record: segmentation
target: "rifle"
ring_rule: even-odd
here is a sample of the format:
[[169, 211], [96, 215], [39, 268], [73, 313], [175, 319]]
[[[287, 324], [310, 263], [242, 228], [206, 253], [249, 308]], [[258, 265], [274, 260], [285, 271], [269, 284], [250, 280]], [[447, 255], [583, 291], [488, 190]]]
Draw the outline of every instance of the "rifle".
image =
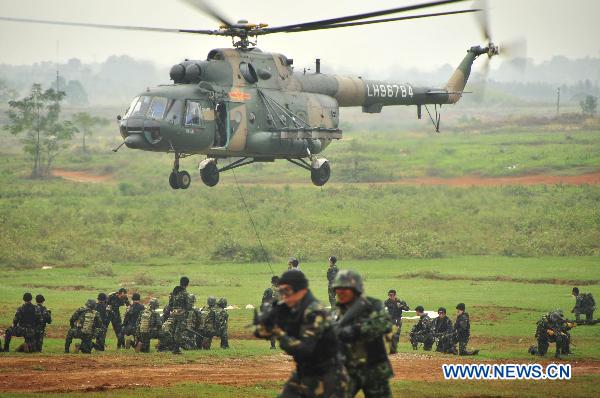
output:
[[193, 334], [198, 337], [203, 338], [207, 337], [205, 336], [204, 336], [200, 333], [195, 331], [195, 330], [188, 328], [186, 328], [185, 331], [187, 331]]
[[270, 339], [276, 326], [276, 322], [277, 316], [280, 310], [280, 307], [277, 303], [277, 301], [270, 302], [265, 303], [261, 306], [262, 310], [258, 312], [255, 307], [253, 321], [252, 325], [256, 328], [254, 333], [255, 337], [266, 339]]
[[594, 319], [587, 321], [589, 320], [580, 319], [582, 320], [568, 320], [565, 322], [572, 323], [573, 323], [577, 325], [594, 325], [600, 323], [600, 319]]

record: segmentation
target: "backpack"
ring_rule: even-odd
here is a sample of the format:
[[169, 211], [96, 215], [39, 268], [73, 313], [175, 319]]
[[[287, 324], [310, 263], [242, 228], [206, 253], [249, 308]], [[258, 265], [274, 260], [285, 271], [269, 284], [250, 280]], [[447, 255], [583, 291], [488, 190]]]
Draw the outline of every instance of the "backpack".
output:
[[81, 327], [81, 332], [84, 334], [88, 335], [92, 335], [94, 330], [94, 325], [97, 312], [93, 310], [90, 310], [85, 313], [83, 317], [83, 321]]
[[583, 294], [582, 295], [582, 306], [585, 308], [590, 308], [595, 307], [595, 301], [592, 294], [590, 293], [585, 293]]
[[201, 329], [204, 335], [212, 335], [215, 333], [216, 313], [214, 308], [210, 308], [202, 309], [201, 325]]
[[139, 327], [139, 332], [142, 333], [149, 333], [150, 329], [150, 323], [152, 315], [152, 311], [151, 309], [147, 309], [142, 312], [140, 316]]

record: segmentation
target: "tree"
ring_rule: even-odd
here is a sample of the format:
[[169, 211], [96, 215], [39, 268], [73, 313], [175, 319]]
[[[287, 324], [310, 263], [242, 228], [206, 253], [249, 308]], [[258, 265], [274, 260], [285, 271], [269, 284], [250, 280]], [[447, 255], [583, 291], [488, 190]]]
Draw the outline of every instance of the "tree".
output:
[[583, 115], [592, 117], [595, 116], [597, 109], [597, 102], [598, 98], [594, 96], [590, 95], [587, 95], [584, 100], [580, 100], [580, 105]]
[[66, 148], [66, 143], [71, 140], [76, 129], [70, 121], [60, 121], [60, 102], [64, 97], [64, 92], [50, 89], [43, 92], [41, 84], [32, 84], [30, 95], [20, 100], [10, 101], [8, 115], [10, 123], [6, 128], [11, 134], [16, 135], [24, 134], [22, 141], [24, 151], [32, 157], [33, 162], [32, 177], [37, 178], [49, 174], [53, 162], [60, 150]]
[[110, 121], [104, 118], [98, 117], [93, 116], [86, 112], [79, 112], [72, 116], [74, 124], [82, 134], [82, 149], [85, 154], [87, 152], [86, 145], [86, 136], [91, 136], [92, 130], [95, 126], [106, 126]]

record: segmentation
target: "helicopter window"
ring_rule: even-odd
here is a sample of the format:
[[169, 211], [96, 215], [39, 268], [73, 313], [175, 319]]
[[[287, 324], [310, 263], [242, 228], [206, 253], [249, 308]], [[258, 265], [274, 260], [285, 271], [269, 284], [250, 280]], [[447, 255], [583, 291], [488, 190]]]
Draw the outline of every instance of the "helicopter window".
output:
[[202, 120], [201, 113], [202, 109], [199, 102], [189, 101], [187, 103], [185, 118], [185, 125], [202, 125]]
[[165, 120], [169, 121], [173, 121], [174, 124], [180, 124], [181, 122], [181, 117], [183, 106], [183, 101], [179, 100], [174, 100], [170, 102], [165, 118]]
[[167, 102], [167, 98], [163, 97], [153, 97], [151, 104], [150, 104], [147, 116], [154, 119], [162, 119], [166, 109]]
[[129, 107], [128, 107], [124, 117], [127, 118], [132, 112], [134, 108], [134, 107], [139, 99], [139, 96], [136, 96], [131, 102]]
[[131, 113], [127, 116], [143, 116], [146, 112], [151, 101], [152, 97], [148, 96], [140, 96], [139, 99], [131, 109]]

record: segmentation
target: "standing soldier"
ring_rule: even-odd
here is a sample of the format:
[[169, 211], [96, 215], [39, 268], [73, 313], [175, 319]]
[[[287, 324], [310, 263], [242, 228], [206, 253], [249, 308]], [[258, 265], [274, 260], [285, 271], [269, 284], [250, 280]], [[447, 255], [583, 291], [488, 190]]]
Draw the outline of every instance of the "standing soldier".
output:
[[172, 352], [174, 354], [181, 354], [181, 348], [183, 344], [184, 332], [186, 328], [186, 314], [190, 306], [191, 300], [187, 290], [186, 290], [189, 284], [189, 278], [185, 276], [180, 278], [180, 285], [173, 290], [172, 297], [171, 313], [170, 317], [172, 318], [171, 333], [173, 343]]
[[207, 307], [204, 307], [201, 311], [201, 335], [203, 336], [201, 348], [208, 351], [211, 347], [212, 339], [216, 335], [217, 319], [217, 308], [216, 306], [217, 302], [215, 297], [209, 296], [207, 299]]
[[282, 300], [268, 312], [255, 319], [255, 337], [269, 339], [275, 333], [283, 350], [294, 358], [296, 365], [296, 369], [286, 383], [279, 397], [320, 397], [339, 398], [346, 397], [347, 377], [343, 366], [343, 362], [338, 353], [338, 341], [332, 323], [330, 315], [314, 296], [308, 288], [308, 281], [302, 272], [296, 271], [286, 271], [279, 280], [279, 290]]
[[35, 352], [42, 352], [43, 344], [45, 333], [46, 325], [52, 323], [51, 311], [44, 306], [45, 299], [43, 295], [39, 294], [35, 298], [40, 316], [40, 323], [36, 326], [35, 341]]
[[411, 344], [413, 348], [413, 350], [417, 350], [419, 343], [423, 343], [423, 349], [426, 351], [430, 351], [432, 347], [433, 343], [433, 326], [431, 318], [424, 312], [424, 308], [421, 306], [417, 306], [415, 309], [416, 314], [420, 318], [417, 324], [413, 326], [413, 327], [409, 335]]
[[4, 351], [9, 352], [10, 342], [13, 336], [20, 337], [24, 337], [25, 343], [18, 348], [18, 351], [32, 352], [36, 349], [35, 336], [36, 328], [42, 321], [39, 310], [36, 306], [31, 303], [32, 299], [32, 294], [28, 292], [23, 295], [24, 304], [17, 309], [13, 321], [13, 325], [6, 330], [5, 334]]
[[392, 322], [381, 301], [371, 297], [363, 296], [364, 289], [361, 276], [356, 271], [344, 270], [337, 275], [333, 285], [337, 298], [337, 303], [339, 310], [339, 318], [337, 323], [338, 337], [342, 344], [346, 367], [349, 376], [348, 397], [354, 397], [361, 389], [367, 398], [391, 398], [392, 396], [389, 380], [393, 375], [393, 371], [389, 362], [383, 337], [392, 330]]
[[574, 313], [577, 321], [580, 321], [581, 314], [584, 314], [586, 317], [586, 323], [592, 321], [593, 321], [593, 313], [596, 308], [595, 305], [595, 301], [591, 293], [584, 293], [580, 294], [577, 286], [572, 289], [572, 295], [575, 297], [576, 301], [574, 308], [570, 311]]
[[457, 317], [455, 322], [456, 338], [458, 341], [458, 355], [474, 355], [478, 354], [479, 350], [469, 351], [467, 350], [467, 346], [470, 336], [470, 323], [469, 316], [465, 309], [466, 308], [464, 303], [460, 303], [456, 306], [457, 312]]
[[327, 281], [328, 279], [328, 296], [330, 305], [332, 310], [335, 308], [336, 300], [336, 295], [334, 289], [332, 288], [332, 284], [335, 278], [339, 271], [339, 270], [336, 264], [338, 259], [334, 256], [330, 256], [328, 260]]
[[148, 307], [143, 310], [138, 319], [135, 336], [135, 352], [141, 352], [148, 353], [150, 348], [150, 339], [156, 339], [159, 337], [159, 333], [161, 329], [161, 319], [159, 315], [156, 311], [159, 306], [159, 300], [153, 297], [148, 303]]
[[113, 329], [117, 338], [117, 349], [125, 347], [124, 339], [121, 338], [121, 334], [122, 324], [120, 312], [120, 306], [124, 305], [128, 306], [130, 305], [129, 300], [127, 296], [127, 291], [125, 288], [121, 288], [116, 292], [110, 293], [108, 296], [108, 304], [107, 309], [109, 316], [111, 324], [112, 322]]
[[69, 353], [70, 346], [73, 338], [81, 338], [81, 344], [76, 346], [76, 352], [80, 351], [89, 354], [94, 347], [92, 340], [98, 334], [98, 329], [102, 327], [102, 322], [99, 314], [95, 309], [96, 303], [94, 299], [89, 299], [84, 306], [75, 311], [75, 312], [70, 319], [70, 327], [65, 340], [64, 352]]
[[388, 299], [384, 303], [385, 306], [391, 318], [392, 322], [397, 329], [392, 337], [390, 348], [390, 354], [397, 354], [397, 348], [401, 334], [402, 320], [402, 315], [403, 311], [409, 311], [410, 309], [406, 302], [398, 299], [396, 295], [398, 293], [393, 289], [388, 290]]
[[[271, 286], [264, 291], [262, 299], [260, 308], [261, 312], [265, 313], [272, 307], [278, 303], [280, 299], [279, 290], [278, 292], [279, 276], [272, 276], [271, 281]], [[276, 338], [274, 335], [270, 337], [271, 349], [276, 349]]]
[[[132, 296], [132, 303], [127, 309], [124, 316], [120, 339], [125, 340], [127, 336], [135, 336], [135, 332], [136, 330], [139, 317], [145, 308], [143, 304], [140, 303], [140, 294], [136, 292]], [[128, 339], [125, 343], [125, 348], [129, 349], [131, 345], [135, 345], [133, 340]]]
[[220, 338], [220, 347], [223, 349], [229, 349], [228, 338], [228, 313], [226, 308], [227, 306], [227, 298], [219, 298], [217, 305], [218, 308], [216, 316], [216, 322], [217, 326], [216, 328], [217, 334]]
[[99, 351], [105, 351], [105, 342], [107, 330], [110, 323], [110, 319], [109, 314], [107, 308], [108, 302], [107, 304], [108, 296], [104, 293], [99, 293], [97, 297], [96, 310], [100, 316], [102, 326], [98, 330], [96, 338], [96, 342], [94, 348]]
[[433, 320], [433, 331], [434, 337], [437, 343], [436, 346], [436, 351], [444, 353], [451, 353], [455, 354], [454, 342], [454, 332], [451, 320], [447, 317], [446, 310], [443, 306], [438, 309], [438, 317]]

